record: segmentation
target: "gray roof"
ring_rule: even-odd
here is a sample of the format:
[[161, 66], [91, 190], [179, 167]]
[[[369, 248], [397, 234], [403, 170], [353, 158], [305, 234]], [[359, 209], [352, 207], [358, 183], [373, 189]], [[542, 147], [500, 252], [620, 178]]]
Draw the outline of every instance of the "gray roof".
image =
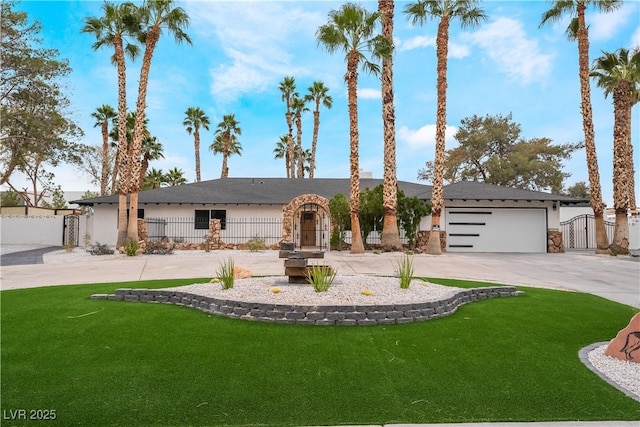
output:
[[[139, 204], [201, 204], [286, 205], [294, 198], [303, 194], [318, 194], [330, 200], [337, 194], [349, 195], [350, 183], [349, 178], [316, 178], [312, 179], [290, 178], [225, 178], [156, 189], [139, 192]], [[444, 197], [448, 200], [515, 200], [558, 201], [572, 203], [584, 201], [565, 196], [533, 191], [523, 190], [475, 182], [464, 181], [445, 186]], [[415, 197], [424, 200], [430, 200], [432, 187], [427, 185], [402, 181], [398, 181], [399, 186], [407, 197]], [[118, 195], [113, 195], [72, 202], [81, 205], [118, 204]], [[365, 178], [360, 180], [360, 189], [373, 188], [383, 183], [382, 179]]]

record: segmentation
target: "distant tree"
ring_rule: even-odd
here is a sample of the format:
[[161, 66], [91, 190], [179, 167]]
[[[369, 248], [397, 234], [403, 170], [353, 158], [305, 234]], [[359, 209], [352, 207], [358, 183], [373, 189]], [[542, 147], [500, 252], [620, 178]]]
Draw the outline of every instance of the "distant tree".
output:
[[228, 178], [228, 170], [227, 161], [229, 156], [236, 154], [241, 156], [242, 148], [241, 143], [237, 140], [237, 136], [241, 135], [241, 128], [239, 127], [239, 123], [236, 119], [234, 114], [223, 115], [223, 120], [219, 123], [215, 132], [215, 137], [214, 141], [210, 146], [210, 150], [215, 154], [222, 154], [223, 157], [222, 164], [221, 178]]
[[21, 199], [20, 195], [16, 191], [10, 190], [8, 191], [4, 191], [0, 193], [0, 206], [7, 207], [13, 207], [18, 206], [19, 202]]
[[308, 88], [308, 94], [304, 96], [306, 101], [315, 105], [315, 108], [313, 112], [314, 116], [314, 125], [312, 141], [311, 156], [309, 168], [309, 178], [314, 178], [316, 165], [316, 156], [317, 144], [320, 121], [320, 113], [319, 109], [321, 104], [329, 110], [332, 106], [332, 97], [328, 93], [328, 88], [320, 81], [314, 81], [312, 85]]
[[141, 181], [140, 186], [144, 186], [144, 183], [146, 178], [146, 174], [148, 167], [150, 161], [159, 159], [164, 158], [163, 148], [162, 144], [158, 141], [156, 137], [149, 136], [144, 138], [141, 153], [142, 151], [142, 159], [140, 173], [141, 171], [140, 179]]
[[190, 136], [193, 132], [194, 138], [195, 164], [196, 172], [196, 182], [201, 182], [200, 157], [200, 134], [199, 129], [202, 128], [209, 131], [210, 119], [200, 107], [189, 107], [185, 112], [185, 117], [183, 124], [186, 128], [187, 132]]
[[100, 127], [103, 139], [102, 144], [101, 174], [100, 183], [100, 195], [106, 195], [108, 186], [109, 176], [111, 175], [109, 157], [109, 150], [110, 146], [109, 141], [109, 124], [117, 115], [116, 111], [109, 105], [104, 104], [90, 115], [96, 120], [94, 127]]
[[304, 178], [304, 164], [302, 142], [302, 112], [308, 111], [305, 100], [296, 96], [294, 96], [291, 101], [291, 105], [290, 106], [294, 116], [295, 120], [296, 129], [295, 160], [297, 167], [297, 178]]
[[[78, 169], [90, 178], [90, 183], [101, 187], [102, 174], [103, 172], [103, 160], [106, 158], [108, 165], [107, 172], [107, 182], [110, 181], [115, 168], [110, 167], [113, 165], [116, 153], [116, 148], [110, 145], [107, 148], [107, 152], [105, 157], [103, 150], [103, 146], [92, 145], [90, 146], [83, 146], [78, 155], [82, 158], [82, 162], [77, 165]], [[113, 191], [108, 184], [106, 194], [98, 194], [101, 195], [113, 194]]]
[[[85, 200], [98, 197], [101, 195], [97, 192], [95, 192], [88, 190], [81, 196], [81, 200]], [[80, 207], [80, 208], [84, 215], [88, 216], [92, 216], [94, 212], [94, 211], [93, 207], [85, 205], [84, 205]]]
[[422, 218], [430, 214], [431, 212], [431, 206], [416, 197], [406, 197], [403, 191], [399, 189], [398, 192], [398, 220], [404, 232], [406, 238], [408, 239], [410, 248], [414, 248], [415, 246], [418, 229]]
[[162, 170], [160, 169], [151, 168], [146, 174], [144, 183], [143, 188], [144, 190], [155, 189], [162, 187], [166, 182], [166, 177]]
[[276, 143], [276, 145], [273, 151], [275, 159], [280, 159], [285, 158], [285, 168], [287, 171], [287, 178], [289, 178], [289, 172], [288, 168], [289, 162], [289, 152], [287, 147], [289, 139], [288, 135], [282, 135]]
[[292, 99], [297, 96], [295, 78], [291, 76], [285, 76], [280, 84], [279, 88], [282, 100], [286, 106], [285, 117], [288, 128], [287, 141], [287, 154], [286, 158], [287, 164], [287, 178], [291, 178], [295, 177], [295, 157], [293, 135], [293, 120], [291, 104]]
[[332, 225], [333, 232], [331, 238], [331, 245], [333, 249], [342, 250], [342, 243], [345, 237], [345, 230], [350, 229], [350, 207], [347, 198], [342, 194], [338, 194], [329, 201], [329, 205]]
[[590, 193], [588, 185], [584, 181], [580, 181], [568, 187], [564, 193], [568, 196], [580, 199], [590, 200]]
[[176, 167], [172, 168], [165, 175], [165, 180], [168, 186], [172, 186], [170, 187], [181, 185], [187, 183], [187, 179], [184, 176], [184, 172]]
[[52, 199], [52, 207], [55, 209], [67, 209], [68, 207], [64, 194], [60, 187], [58, 186], [53, 190]]
[[360, 213], [359, 217], [363, 242], [366, 242], [369, 235], [375, 229], [378, 233], [382, 232], [383, 219], [384, 215], [383, 200], [383, 185], [378, 185], [372, 189], [366, 188], [365, 191], [360, 193]]
[[[443, 173], [444, 180], [451, 183], [463, 180], [478, 181], [491, 184], [538, 191], [550, 191], [554, 193], [560, 193], [563, 187], [563, 181], [570, 174], [562, 172], [562, 162], [570, 157], [575, 150], [581, 148], [581, 144], [568, 144], [554, 145], [549, 138], [535, 138], [527, 140], [521, 137], [521, 126], [513, 122], [510, 114], [505, 117], [500, 115], [480, 117], [474, 116], [461, 119], [461, 125], [454, 137], [460, 146], [446, 151]], [[419, 171], [417, 179], [430, 180], [433, 175], [432, 162], [427, 162], [427, 168]]]

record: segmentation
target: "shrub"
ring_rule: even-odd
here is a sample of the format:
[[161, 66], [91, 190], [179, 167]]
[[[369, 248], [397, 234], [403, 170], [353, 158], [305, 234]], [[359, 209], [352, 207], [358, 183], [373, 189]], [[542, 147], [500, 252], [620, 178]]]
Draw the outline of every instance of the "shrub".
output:
[[170, 243], [156, 242], [152, 242], [147, 242], [144, 250], [144, 254], [163, 255], [173, 254], [174, 249], [174, 245]]
[[309, 268], [306, 274], [307, 281], [311, 284], [316, 292], [327, 292], [336, 277], [337, 271], [328, 266], [324, 266], [314, 265]]
[[220, 262], [220, 267], [218, 271], [217, 270], [217, 275], [223, 289], [229, 289], [233, 288], [234, 284], [234, 262], [232, 258], [230, 258], [225, 263], [224, 261]]
[[397, 274], [400, 280], [400, 288], [404, 289], [408, 289], [413, 276], [414, 269], [413, 264], [412, 257], [406, 254], [404, 254], [401, 261], [396, 264]]
[[73, 252], [75, 245], [73, 242], [67, 242], [63, 247], [66, 252], [68, 253]]
[[86, 251], [92, 255], [110, 255], [114, 254], [114, 250], [110, 248], [107, 244], [101, 244], [97, 241], [96, 244], [92, 245], [90, 249]]
[[265, 240], [260, 238], [256, 236], [256, 237], [251, 238], [247, 243], [248, 248], [251, 252], [255, 252], [260, 250], [264, 250], [266, 249], [266, 245]]
[[127, 256], [135, 256], [137, 253], [139, 247], [138, 245], [138, 241], [136, 240], [130, 239], [125, 242], [123, 246], [125, 252]]

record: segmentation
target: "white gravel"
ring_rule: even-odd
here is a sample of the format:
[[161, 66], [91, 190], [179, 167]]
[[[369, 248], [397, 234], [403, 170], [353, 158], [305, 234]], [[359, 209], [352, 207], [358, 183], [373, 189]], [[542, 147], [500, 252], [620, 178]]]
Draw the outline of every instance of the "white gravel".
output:
[[640, 363], [625, 361], [606, 355], [605, 350], [608, 344], [604, 344], [595, 348], [588, 353], [588, 359], [592, 366], [610, 380], [629, 391], [632, 394], [636, 396], [636, 400], [640, 400]]
[[[401, 304], [436, 301], [448, 298], [459, 292], [461, 288], [443, 286], [413, 279], [408, 289], [400, 289], [398, 278], [361, 275], [352, 276], [337, 276], [327, 292], [315, 292], [311, 284], [289, 284], [286, 276], [281, 276], [245, 279], [236, 279], [232, 289], [223, 290], [220, 283], [208, 283], [169, 288], [166, 289], [188, 292], [199, 295], [224, 299], [265, 303], [308, 305], [364, 305], [387, 304]], [[371, 295], [361, 294], [364, 290], [371, 291]], [[279, 293], [273, 293], [277, 289]]]

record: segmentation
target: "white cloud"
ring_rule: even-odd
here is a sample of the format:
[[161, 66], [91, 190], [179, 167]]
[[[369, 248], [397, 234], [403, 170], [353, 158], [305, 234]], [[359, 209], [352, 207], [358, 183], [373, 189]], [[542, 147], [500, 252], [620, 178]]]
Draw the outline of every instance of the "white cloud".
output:
[[360, 88], [362, 89], [358, 89], [358, 97], [362, 99], [381, 99], [381, 90], [377, 89], [369, 88]]
[[636, 48], [640, 48], [640, 26], [638, 26], [634, 32], [631, 38], [630, 44], [630, 48], [632, 49]]
[[403, 41], [398, 41], [399, 51], [404, 51], [428, 47], [435, 47], [435, 43], [436, 39], [435, 37], [427, 36], [417, 36]]
[[230, 101], [246, 93], [263, 90], [267, 84], [273, 84], [287, 75], [301, 76], [311, 74], [306, 69], [296, 64], [291, 54], [292, 46], [303, 40], [312, 39], [316, 28], [322, 23], [322, 15], [306, 11], [294, 3], [260, 2], [249, 7], [244, 3], [223, 2], [187, 2], [188, 13], [193, 17], [193, 28], [205, 38], [210, 40], [213, 47], [222, 49], [227, 58], [216, 58], [219, 64], [210, 71], [212, 96], [219, 101]]
[[457, 43], [449, 43], [448, 57], [451, 58], [461, 59], [470, 55], [470, 48], [466, 45], [461, 44]]
[[[411, 148], [418, 148], [433, 145], [435, 145], [436, 124], [428, 124], [414, 130], [404, 126], [400, 127], [397, 133], [398, 140], [406, 142]], [[454, 141], [454, 136], [457, 131], [457, 128], [453, 126], [447, 126], [445, 132], [445, 140], [447, 145], [451, 145]]]
[[521, 22], [510, 18], [502, 17], [474, 32], [463, 35], [464, 38], [468, 38], [471, 42], [483, 48], [491, 60], [495, 62], [510, 79], [521, 81], [526, 84], [536, 81], [541, 81], [549, 74], [552, 64], [552, 55], [541, 52], [537, 40], [528, 37]]
[[629, 3], [612, 12], [608, 13], [591, 13], [587, 19], [587, 24], [589, 27], [589, 34], [590, 40], [595, 41], [607, 40], [610, 39], [618, 33], [628, 21], [630, 17], [637, 16], [637, 6], [631, 3]]

